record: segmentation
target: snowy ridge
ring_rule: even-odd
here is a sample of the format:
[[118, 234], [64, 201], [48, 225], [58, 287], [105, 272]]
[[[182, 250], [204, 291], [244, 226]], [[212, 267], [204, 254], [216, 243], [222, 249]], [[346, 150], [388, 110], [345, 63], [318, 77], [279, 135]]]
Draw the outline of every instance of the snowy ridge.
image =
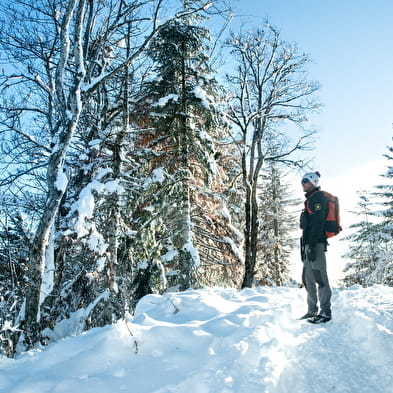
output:
[[113, 393], [117, 392], [148, 393], [320, 393], [393, 393], [393, 287], [374, 286], [366, 289], [358, 287], [333, 292], [333, 320], [325, 325], [313, 325], [295, 319], [305, 312], [305, 290], [296, 288], [265, 288], [238, 290], [216, 288], [147, 296], [139, 302], [133, 320], [119, 322], [115, 325], [94, 329], [78, 336], [65, 339], [40, 351], [32, 351], [15, 360], [0, 357], [0, 393], [52, 393], [75, 392]]

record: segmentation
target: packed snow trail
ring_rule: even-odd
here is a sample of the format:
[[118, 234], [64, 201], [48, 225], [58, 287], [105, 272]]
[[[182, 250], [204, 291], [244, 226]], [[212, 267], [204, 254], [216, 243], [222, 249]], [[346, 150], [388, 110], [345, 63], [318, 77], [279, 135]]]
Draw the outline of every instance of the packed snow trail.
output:
[[305, 290], [297, 288], [267, 288], [247, 289], [240, 291], [216, 288], [147, 296], [140, 301], [133, 319], [64, 339], [40, 351], [31, 351], [15, 360], [0, 358], [0, 393], [114, 393], [118, 392], [141, 393], [315, 393], [393, 393], [393, 287], [374, 286], [366, 289], [358, 287], [333, 292], [333, 320], [318, 326], [296, 319], [305, 312]]
[[391, 288], [376, 287], [374, 288], [339, 291], [335, 291], [333, 306], [335, 316], [333, 320], [325, 325], [299, 328], [297, 338], [303, 344], [293, 346], [287, 354], [287, 365], [278, 382], [276, 392], [312, 392], [382, 392], [393, 392], [393, 300]]

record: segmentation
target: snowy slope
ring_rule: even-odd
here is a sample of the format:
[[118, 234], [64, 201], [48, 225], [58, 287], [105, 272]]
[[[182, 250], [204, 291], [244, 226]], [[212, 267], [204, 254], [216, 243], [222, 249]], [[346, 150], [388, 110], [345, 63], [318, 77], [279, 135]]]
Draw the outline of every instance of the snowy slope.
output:
[[65, 339], [40, 351], [32, 351], [15, 360], [0, 357], [0, 393], [114, 393], [118, 392], [141, 393], [326, 393], [393, 393], [393, 288], [377, 286], [365, 289], [357, 287], [345, 290], [335, 290], [333, 294], [333, 320], [325, 325], [313, 325], [295, 319], [305, 312], [305, 290], [296, 288], [261, 288], [238, 291], [229, 289], [213, 289], [195, 290], [161, 296], [152, 295], [141, 299], [133, 320], [90, 331], [78, 336]]

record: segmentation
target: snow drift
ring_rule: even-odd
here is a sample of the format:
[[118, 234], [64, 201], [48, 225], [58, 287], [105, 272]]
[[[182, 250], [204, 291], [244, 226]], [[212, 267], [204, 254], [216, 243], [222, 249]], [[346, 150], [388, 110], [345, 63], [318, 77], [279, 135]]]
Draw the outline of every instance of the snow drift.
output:
[[42, 349], [28, 352], [16, 359], [0, 358], [0, 393], [62, 393], [69, 392], [114, 393], [118, 392], [141, 393], [325, 393], [393, 393], [393, 288], [380, 286], [365, 288], [356, 287], [333, 291], [333, 320], [325, 325], [312, 325], [296, 319], [305, 312], [305, 290], [297, 288], [265, 288], [238, 290], [216, 288], [147, 296], [140, 301], [133, 318], [107, 327], [94, 329], [74, 337], [67, 338]]

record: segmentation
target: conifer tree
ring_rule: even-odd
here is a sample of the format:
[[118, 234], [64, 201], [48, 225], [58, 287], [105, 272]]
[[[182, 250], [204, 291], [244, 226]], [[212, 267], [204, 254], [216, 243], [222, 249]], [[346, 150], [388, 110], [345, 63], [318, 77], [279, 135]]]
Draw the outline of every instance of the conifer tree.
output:
[[[354, 213], [363, 219], [351, 226], [355, 231], [345, 239], [351, 241], [345, 257], [351, 260], [346, 266], [344, 270], [346, 274], [343, 281], [348, 285], [359, 284], [365, 286], [376, 284], [380, 284], [393, 285], [393, 265], [392, 261], [393, 253], [393, 238], [392, 234], [393, 222], [393, 167], [389, 165], [386, 172], [381, 176], [385, 179], [385, 183], [374, 187], [374, 191], [364, 192], [359, 195], [358, 211]], [[388, 153], [384, 155], [389, 161], [393, 159], [393, 148], [388, 146]]]
[[[383, 216], [383, 223], [386, 227], [387, 231], [388, 230], [393, 227], [393, 165], [389, 165], [385, 173], [381, 175], [385, 180], [385, 184], [375, 186], [377, 192], [374, 192], [374, 195], [382, 199], [381, 203], [382, 209], [379, 214]], [[393, 147], [388, 147], [388, 153], [384, 154], [384, 156], [390, 163], [393, 159]]]
[[[10, 356], [13, 356], [15, 344], [19, 335], [18, 326], [21, 320], [21, 316], [20, 311], [24, 301], [24, 291], [26, 284], [26, 272], [28, 265], [29, 248], [32, 236], [31, 231], [24, 220], [23, 207], [18, 199], [11, 212], [8, 209], [12, 206], [12, 201], [6, 199], [14, 199], [9, 195], [3, 195], [1, 199], [2, 203], [0, 211], [0, 321], [0, 353]], [[28, 201], [27, 199], [25, 206], [27, 208]]]
[[365, 286], [383, 282], [382, 276], [386, 259], [385, 253], [389, 247], [389, 240], [384, 233], [384, 227], [376, 218], [375, 211], [371, 210], [373, 204], [370, 198], [373, 196], [366, 193], [359, 194], [358, 211], [354, 213], [363, 219], [349, 227], [355, 231], [345, 238], [350, 244], [345, 257], [351, 260], [345, 267], [344, 271], [346, 274], [343, 281], [348, 285], [359, 284]]
[[168, 282], [164, 285], [184, 289], [195, 285], [202, 280], [200, 275], [202, 271], [210, 270], [209, 265], [222, 263], [222, 251], [234, 259], [236, 244], [228, 240], [234, 234], [223, 225], [217, 224], [227, 218], [219, 212], [224, 209], [224, 202], [213, 194], [218, 191], [220, 174], [218, 169], [215, 142], [219, 139], [222, 126], [218, 109], [219, 87], [213, 77], [207, 53], [209, 34], [207, 29], [201, 26], [201, 21], [196, 17], [175, 21], [162, 30], [150, 47], [149, 54], [154, 63], [154, 73], [147, 85], [147, 90], [141, 104], [150, 129], [141, 135], [138, 143], [140, 148], [145, 147], [150, 155], [149, 165], [145, 166], [149, 190], [146, 202], [144, 222], [148, 222], [158, 231], [160, 240], [152, 249], [157, 251], [155, 255], [164, 263]]
[[260, 213], [259, 220], [258, 255], [255, 278], [259, 283], [267, 285], [282, 285], [288, 280], [288, 273], [289, 257], [294, 247], [294, 240], [291, 235], [297, 226], [297, 218], [291, 211], [291, 207], [295, 206], [298, 202], [291, 197], [291, 193], [288, 186], [285, 182], [283, 172], [277, 163], [269, 162], [263, 173], [263, 179], [259, 188]]

